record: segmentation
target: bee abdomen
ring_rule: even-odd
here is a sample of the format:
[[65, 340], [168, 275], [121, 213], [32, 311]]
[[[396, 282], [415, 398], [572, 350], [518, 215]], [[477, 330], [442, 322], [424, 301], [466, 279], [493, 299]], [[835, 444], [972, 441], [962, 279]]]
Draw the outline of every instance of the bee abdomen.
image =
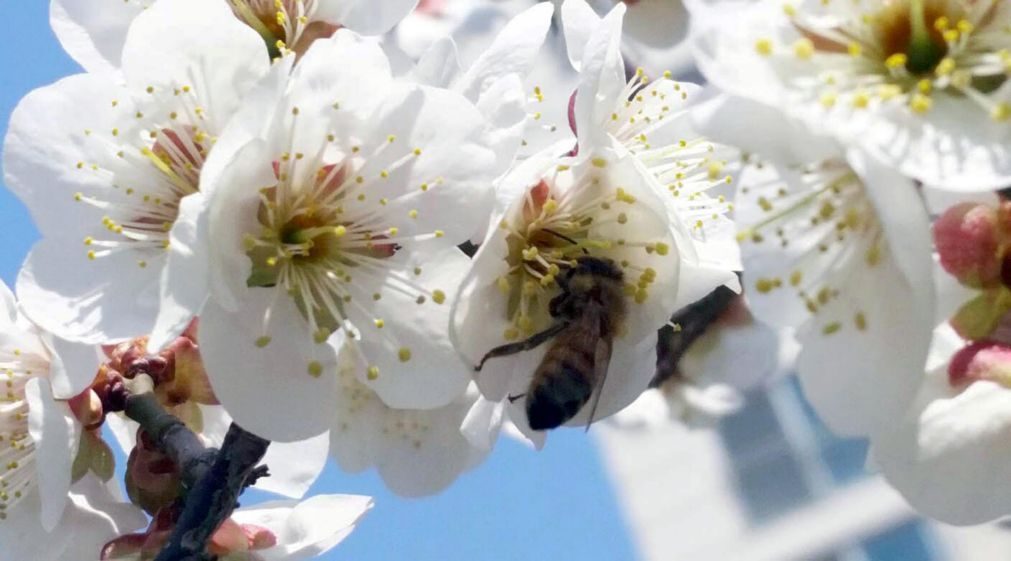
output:
[[[591, 379], [594, 369], [593, 358], [570, 348], [567, 352], [559, 353], [549, 352], [534, 379], [527, 395], [526, 406], [527, 418], [531, 428], [535, 430], [546, 430], [556, 428], [574, 417], [591, 397], [594, 385]], [[557, 353], [563, 356], [550, 356]]]

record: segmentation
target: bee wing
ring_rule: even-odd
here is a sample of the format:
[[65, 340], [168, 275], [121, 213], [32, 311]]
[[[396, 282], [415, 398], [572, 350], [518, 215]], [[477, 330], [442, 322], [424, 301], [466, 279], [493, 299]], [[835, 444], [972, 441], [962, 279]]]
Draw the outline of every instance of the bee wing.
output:
[[596, 386], [586, 427], [587, 432], [594, 419], [602, 394], [606, 381], [612, 350], [612, 340], [608, 337], [601, 336], [602, 327], [601, 324], [604, 320], [604, 314], [602, 309], [595, 320], [595, 328], [597, 339], [594, 357], [594, 365]]

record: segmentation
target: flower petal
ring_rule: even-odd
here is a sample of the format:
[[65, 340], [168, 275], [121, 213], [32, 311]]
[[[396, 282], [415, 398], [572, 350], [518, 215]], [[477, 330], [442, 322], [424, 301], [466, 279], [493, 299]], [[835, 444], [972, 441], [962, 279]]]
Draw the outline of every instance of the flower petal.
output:
[[[338, 23], [358, 33], [365, 35], [378, 35], [384, 33], [392, 28], [412, 11], [417, 4], [419, 0], [385, 0], [378, 2], [371, 0], [331, 0], [319, 2], [317, 16], [318, 18], [331, 23]], [[339, 19], [332, 17], [339, 15]]]
[[[422, 289], [422, 294], [450, 290], [461, 282], [471, 261], [455, 247], [444, 250], [416, 252], [401, 251], [391, 259], [400, 260], [404, 265], [387, 274], [387, 279], [377, 278], [374, 285], [382, 298], [373, 302], [369, 309], [376, 317], [368, 317], [355, 307], [350, 310], [352, 320], [362, 334], [352, 347], [364, 356], [358, 370], [359, 380], [375, 391], [388, 406], [396, 408], [425, 409], [445, 406], [464, 392], [470, 379], [472, 366], [461, 361], [447, 334], [451, 305], [428, 297], [420, 305], [417, 300], [418, 290], [405, 291], [401, 286], [410, 283]], [[353, 299], [374, 300], [371, 293], [352, 293]], [[363, 270], [358, 276], [367, 275]]]
[[151, 4], [154, 0], [129, 1], [125, 2], [94, 0], [50, 0], [50, 23], [58, 39], [66, 52], [88, 72], [107, 72], [117, 70], [120, 66], [122, 51], [130, 23]]
[[581, 70], [586, 47], [591, 37], [600, 25], [601, 19], [585, 0], [565, 0], [560, 8], [567, 51], [570, 63], [577, 72]]
[[[266, 336], [263, 325], [266, 309], [272, 303], [267, 299], [254, 294], [241, 299], [238, 311], [228, 312], [211, 299], [205, 307], [200, 323], [201, 351], [208, 375], [218, 399], [241, 427], [270, 440], [285, 442], [300, 440], [321, 434], [328, 429], [332, 418], [332, 397], [336, 380], [335, 372], [336, 354], [330, 344], [315, 344], [307, 334], [290, 326], [303, 324], [304, 320], [291, 298], [283, 294], [273, 302]], [[320, 364], [320, 377], [313, 376], [306, 370], [311, 360]], [[267, 345], [257, 346], [256, 342], [265, 336], [271, 339]], [[271, 289], [253, 288], [249, 292], [264, 292]]]
[[41, 502], [41, 521], [44, 529], [49, 533], [54, 530], [62, 517], [67, 504], [67, 498], [71, 485], [71, 468], [79, 442], [80, 428], [70, 413], [69, 408], [65, 403], [54, 401], [49, 383], [40, 378], [32, 378], [25, 386], [26, 399], [29, 405], [29, 431], [36, 447], [36, 459], [38, 486]]
[[360, 519], [374, 505], [370, 497], [347, 495], [318, 495], [301, 502], [291, 501], [276, 501], [239, 509], [231, 517], [240, 524], [249, 524], [268, 528], [277, 538], [277, 545], [269, 549], [255, 552], [264, 561], [295, 561], [312, 558], [328, 551], [337, 545], [352, 532]]
[[960, 392], [949, 387], [946, 365], [928, 374], [914, 404], [902, 418], [893, 421], [892, 430], [872, 436], [871, 455], [888, 480], [919, 512], [952, 524], [976, 524], [1006, 516], [1011, 508], [1011, 450], [1006, 444], [1011, 428], [1011, 391], [1001, 385], [979, 380]]

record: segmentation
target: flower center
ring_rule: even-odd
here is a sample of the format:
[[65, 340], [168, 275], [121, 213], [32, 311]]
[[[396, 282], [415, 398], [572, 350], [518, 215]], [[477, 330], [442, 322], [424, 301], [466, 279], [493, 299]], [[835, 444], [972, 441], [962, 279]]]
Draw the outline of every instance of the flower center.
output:
[[312, 21], [317, 8], [317, 0], [230, 0], [234, 12], [238, 18], [259, 33], [266, 43], [272, 58], [279, 57], [287, 48], [300, 54], [305, 52], [313, 39], [331, 36], [338, 26], [319, 21]]
[[[940, 29], [929, 24], [943, 17], [947, 17], [937, 1], [929, 0], [909, 0], [889, 4], [875, 18], [875, 30], [885, 55], [892, 56], [899, 54], [905, 57], [905, 68], [914, 75], [926, 74], [933, 71], [948, 52], [948, 46]], [[959, 17], [955, 21], [959, 21], [963, 18]]]
[[[803, 35], [790, 47], [796, 58], [818, 63], [819, 101], [828, 108], [847, 101], [856, 109], [863, 109], [875, 102], [903, 101], [916, 115], [931, 112], [937, 93], [970, 101], [988, 112], [995, 121], [1011, 120], [1011, 103], [989, 95], [1001, 88], [1011, 74], [1011, 36], [1007, 32], [1011, 19], [1011, 11], [995, 0], [899, 0], [885, 3], [883, 7], [828, 26], [821, 20], [809, 18], [792, 7], [787, 10], [793, 24]], [[765, 57], [777, 53], [774, 40], [763, 38], [756, 42], [756, 51]], [[839, 57], [848, 55], [851, 61], [849, 65], [838, 65]], [[811, 88], [810, 75], [796, 82]]]
[[279, 180], [278, 185], [261, 189], [258, 217], [262, 230], [259, 235], [248, 234], [245, 239], [247, 254], [254, 265], [246, 285], [253, 287], [280, 287], [293, 296], [301, 312], [310, 323], [317, 338], [324, 340], [341, 326], [347, 315], [344, 306], [351, 302], [351, 295], [346, 285], [352, 281], [351, 272], [357, 267], [373, 265], [376, 261], [393, 256], [400, 247], [393, 238], [398, 233], [395, 227], [378, 234], [367, 221], [352, 218], [345, 213], [343, 204], [347, 196], [349, 179], [344, 164], [328, 164], [320, 167], [307, 187], [292, 184], [289, 178], [296, 162], [302, 160], [302, 155], [283, 155], [274, 167]]
[[[163, 93], [150, 86], [146, 93], [152, 97], [153, 104], [128, 110], [131, 114], [123, 116], [124, 129], [114, 128], [109, 131], [84, 130], [85, 137], [95, 145], [104, 157], [96, 162], [76, 162], [77, 172], [99, 178], [104, 188], [74, 194], [75, 200], [103, 210], [101, 225], [105, 233], [86, 236], [84, 242], [88, 258], [94, 260], [122, 250], [139, 251], [137, 265], [142, 268], [147, 267], [149, 259], [163, 255], [169, 244], [169, 232], [178, 216], [180, 200], [198, 191], [200, 172], [206, 156], [214, 140], [203, 127], [210, 120], [192, 86], [183, 86]], [[112, 107], [120, 107], [119, 100], [113, 100]]]
[[[549, 326], [555, 320], [550, 316], [548, 302], [561, 291], [557, 278], [575, 265], [578, 257], [586, 255], [604, 255], [612, 249], [642, 247], [649, 254], [665, 255], [670, 249], [663, 242], [639, 242], [602, 233], [607, 226], [625, 227], [631, 220], [622, 208], [636, 204], [636, 199], [620, 188], [615, 191], [601, 190], [596, 196], [579, 197], [576, 193], [593, 189], [589, 185], [558, 194], [554, 184], [559, 181], [570, 181], [569, 170], [564, 170], [561, 180], [558, 175], [544, 179], [527, 191], [521, 207], [500, 226], [508, 231], [506, 238], [508, 253], [505, 259], [510, 270], [497, 280], [498, 289], [508, 298], [507, 314], [511, 324], [502, 335], [507, 341], [530, 335]], [[625, 294], [640, 304], [649, 297], [649, 288], [656, 278], [656, 271], [648, 267], [640, 267], [624, 258], [618, 263], [625, 273]], [[599, 186], [599, 179], [582, 178], [594, 186]]]

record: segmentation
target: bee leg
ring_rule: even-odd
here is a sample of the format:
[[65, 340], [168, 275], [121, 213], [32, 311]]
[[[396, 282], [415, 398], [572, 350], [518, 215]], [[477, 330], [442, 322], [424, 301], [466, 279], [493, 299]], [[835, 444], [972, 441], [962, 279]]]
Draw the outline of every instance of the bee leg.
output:
[[508, 396], [508, 400], [512, 403], [526, 396], [526, 392], [521, 394], [513, 395]]
[[479, 364], [475, 367], [475, 371], [480, 371], [483, 367], [486, 361], [492, 358], [510, 355], [535, 348], [553, 337], [570, 325], [568, 322], [560, 322], [555, 324], [543, 331], [535, 334], [525, 340], [500, 346], [492, 349], [482, 358]]

